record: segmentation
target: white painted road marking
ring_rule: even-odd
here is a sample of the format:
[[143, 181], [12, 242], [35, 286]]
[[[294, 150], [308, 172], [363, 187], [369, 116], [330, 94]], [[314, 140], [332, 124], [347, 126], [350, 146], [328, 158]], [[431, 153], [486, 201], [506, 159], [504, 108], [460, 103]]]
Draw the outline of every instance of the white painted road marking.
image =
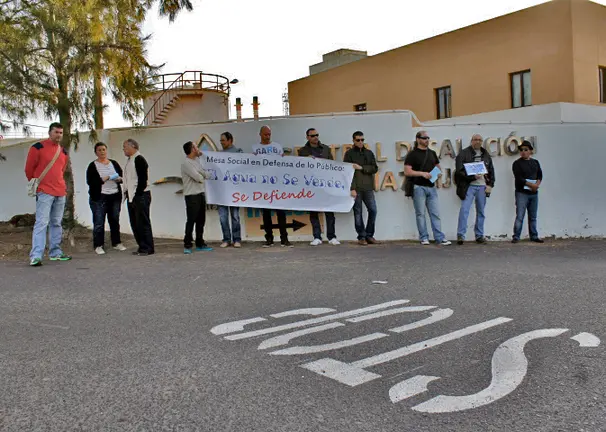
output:
[[280, 318], [289, 316], [304, 315], [310, 315], [315, 316], [331, 312], [335, 312], [335, 309], [329, 308], [306, 308], [304, 309], [299, 309], [287, 311], [270, 315], [271, 317], [276, 318]]
[[282, 325], [239, 334], [224, 337], [228, 340], [237, 340], [259, 336], [278, 332], [295, 328], [304, 327], [328, 321], [341, 319], [342, 318], [359, 315], [369, 312], [373, 312], [377, 310], [388, 308], [392, 306], [404, 304], [410, 302], [410, 300], [396, 300], [364, 308], [362, 308], [335, 314]]
[[431, 316], [425, 319], [395, 328], [389, 329], [389, 331], [397, 333], [402, 333], [408, 331], [443, 320], [449, 317], [453, 314], [453, 309], [439, 309], [430, 313]]
[[390, 336], [383, 333], [374, 333], [372, 334], [366, 335], [359, 337], [321, 345], [297, 346], [287, 348], [270, 353], [270, 355], [294, 355], [318, 353], [352, 346]]
[[504, 397], [516, 389], [522, 382], [527, 372], [528, 361], [524, 353], [524, 348], [527, 343], [535, 339], [555, 337], [569, 330], [567, 329], [544, 329], [528, 332], [510, 339], [500, 345], [495, 351], [492, 358], [492, 381], [487, 388], [475, 394], [464, 396], [448, 396], [440, 395], [411, 408], [420, 412], [439, 413], [461, 411], [486, 405]]
[[[528, 370], [528, 360], [524, 354], [524, 346], [531, 340], [559, 336], [569, 330], [556, 328], [531, 331], [509, 339], [497, 347], [492, 358], [492, 380], [488, 387], [472, 395], [458, 396], [438, 395], [411, 408], [416, 411], [430, 413], [441, 413], [462, 411], [490, 404], [510, 394], [523, 382]], [[417, 343], [348, 363], [330, 358], [324, 358], [313, 361], [313, 357], [297, 362], [299, 366], [352, 387], [383, 377], [366, 369], [410, 355], [511, 321], [511, 318], [500, 317]], [[351, 323], [358, 323], [401, 313], [430, 311], [438, 306], [411, 306], [389, 309], [393, 306], [409, 303], [409, 300], [396, 300], [377, 305], [242, 333], [223, 336], [226, 340], [238, 340], [305, 327], [309, 327], [268, 338], [259, 344], [258, 349], [263, 350], [287, 345], [295, 338], [346, 326], [336, 321], [342, 318]], [[344, 348], [388, 337], [386, 333], [373, 333], [328, 344], [295, 346], [274, 351], [269, 355], [288, 355], [311, 354]], [[426, 375], [416, 375], [392, 386], [389, 391], [390, 401], [396, 403], [427, 392], [429, 384], [441, 377]], [[429, 312], [429, 317], [404, 325], [388, 329], [393, 333], [402, 333], [444, 320], [453, 315], [453, 309], [438, 309]], [[230, 322], [213, 327], [210, 332], [217, 335], [240, 332], [247, 325], [268, 320], [262, 316], [248, 319]], [[335, 312], [333, 308], [302, 308], [269, 315], [272, 319], [300, 315], [319, 315]], [[602, 341], [591, 333], [581, 332], [570, 338], [578, 343], [580, 347], [598, 347]], [[390, 377], [390, 381], [394, 378], [417, 370], [426, 366], [420, 366]]]
[[293, 339], [297, 337], [309, 334], [321, 332], [326, 330], [344, 326], [346, 325], [335, 321], [335, 323], [330, 323], [310, 328], [300, 330], [288, 333], [264, 340], [259, 346], [258, 349], [260, 350], [277, 347], [281, 346], [286, 345]]
[[394, 403], [401, 401], [425, 392], [428, 390], [427, 385], [431, 382], [440, 379], [440, 377], [420, 375], [417, 375], [393, 386], [389, 391], [390, 400]]
[[219, 335], [237, 332], [243, 330], [246, 325], [259, 322], [266, 321], [266, 318], [258, 317], [248, 319], [230, 322], [215, 326], [210, 330], [212, 334]]
[[344, 384], [351, 386], [355, 386], [378, 378], [380, 375], [368, 372], [364, 369], [397, 359], [471, 334], [499, 325], [512, 321], [511, 318], [501, 317], [474, 325], [437, 337], [394, 350], [349, 363], [327, 358], [302, 365], [300, 366], [304, 368], [336, 380]]
[[392, 315], [400, 313], [415, 312], [420, 312], [429, 310], [437, 308], [435, 306], [410, 306], [408, 307], [398, 308], [374, 313], [353, 318], [347, 319], [346, 321], [354, 323], [361, 322], [378, 318]]
[[600, 344], [600, 339], [591, 333], [587, 333], [583, 332], [578, 334], [575, 336], [571, 337], [571, 339], [577, 341], [581, 347], [598, 347]]

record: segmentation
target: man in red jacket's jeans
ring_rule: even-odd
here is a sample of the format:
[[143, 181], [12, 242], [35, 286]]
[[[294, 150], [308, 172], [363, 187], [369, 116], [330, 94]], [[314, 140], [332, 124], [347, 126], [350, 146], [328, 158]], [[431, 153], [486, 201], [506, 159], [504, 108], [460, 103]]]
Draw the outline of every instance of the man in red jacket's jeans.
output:
[[67, 151], [60, 146], [63, 135], [63, 126], [59, 123], [52, 123], [49, 128], [49, 138], [41, 142], [35, 143], [30, 149], [26, 160], [25, 172], [27, 179], [38, 178], [59, 151], [59, 155], [52, 166], [39, 183], [36, 195], [36, 218], [32, 238], [32, 248], [30, 252], [30, 266], [41, 266], [46, 245], [47, 227], [50, 237], [49, 257], [51, 261], [69, 261], [71, 257], [63, 253], [61, 248], [62, 232], [62, 221], [66, 198], [66, 187], [64, 179], [64, 172], [67, 165], [68, 157]]

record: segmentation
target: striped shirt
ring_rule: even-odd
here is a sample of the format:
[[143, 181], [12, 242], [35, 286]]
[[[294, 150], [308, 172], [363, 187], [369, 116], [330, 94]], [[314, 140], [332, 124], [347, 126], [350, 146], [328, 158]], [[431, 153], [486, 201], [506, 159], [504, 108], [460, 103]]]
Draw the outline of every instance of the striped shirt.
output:
[[[108, 164], [106, 165], [95, 160], [95, 165], [99, 174], [102, 179], [109, 176], [116, 174], [116, 171], [112, 163], [108, 161]], [[101, 193], [105, 195], [110, 195], [118, 193], [119, 189], [117, 183], [113, 180], [107, 180], [102, 184]]]

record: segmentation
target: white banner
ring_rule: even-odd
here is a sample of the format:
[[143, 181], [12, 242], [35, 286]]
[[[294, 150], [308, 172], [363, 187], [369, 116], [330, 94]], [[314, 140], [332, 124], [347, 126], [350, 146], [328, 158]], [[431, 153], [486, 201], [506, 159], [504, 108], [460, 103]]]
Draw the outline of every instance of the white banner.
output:
[[209, 204], [255, 208], [313, 211], [328, 211], [346, 213], [351, 210], [354, 200], [349, 193], [354, 171], [352, 164], [316, 158], [287, 156], [255, 155], [248, 153], [233, 153], [204, 151], [200, 159], [203, 167], [211, 176], [206, 181], [206, 197]]

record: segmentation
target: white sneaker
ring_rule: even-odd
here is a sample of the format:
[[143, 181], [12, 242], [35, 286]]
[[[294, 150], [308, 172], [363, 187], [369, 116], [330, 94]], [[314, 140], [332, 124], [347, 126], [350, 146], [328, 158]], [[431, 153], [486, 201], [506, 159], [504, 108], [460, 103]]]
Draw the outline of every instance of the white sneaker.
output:
[[430, 245], [430, 244], [429, 240], [425, 239], [426, 240], [422, 240], [421, 243], [423, 245]]
[[309, 244], [312, 246], [317, 246], [322, 244], [322, 240], [317, 238], [316, 238]]
[[328, 242], [332, 245], [339, 245], [341, 244], [335, 237]]
[[99, 255], [101, 255], [105, 254], [105, 252], [103, 248], [104, 247], [98, 247], [95, 249], [95, 253]]
[[119, 251], [124, 251], [128, 249], [121, 243], [116, 245], [112, 248]]
[[448, 240], [444, 239], [440, 244], [443, 246], [451, 245], [452, 243]]
[[220, 246], [220, 248], [225, 248], [229, 246], [229, 243], [227, 242], [222, 242]]

